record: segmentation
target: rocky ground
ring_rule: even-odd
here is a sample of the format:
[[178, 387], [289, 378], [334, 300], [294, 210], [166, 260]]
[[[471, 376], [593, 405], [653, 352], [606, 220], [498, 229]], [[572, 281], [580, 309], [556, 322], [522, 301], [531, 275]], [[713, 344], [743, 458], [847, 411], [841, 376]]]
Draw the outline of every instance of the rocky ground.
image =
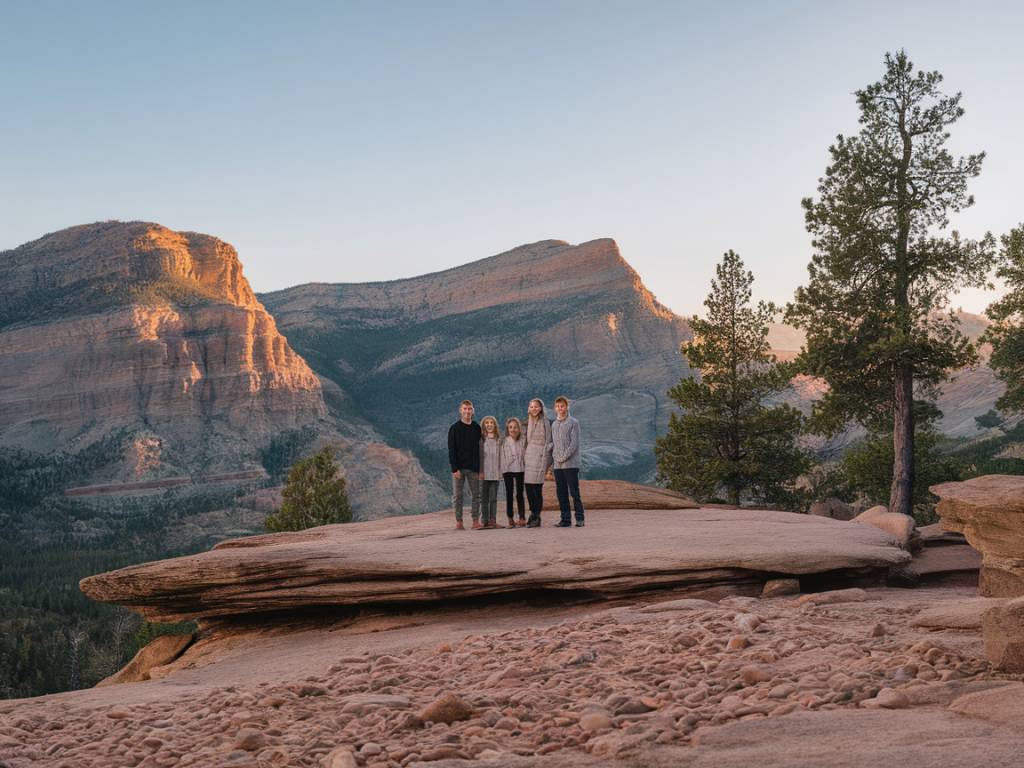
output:
[[[1024, 750], [1022, 678], [993, 672], [983, 658], [973, 588], [851, 590], [767, 599], [731, 597], [715, 603], [666, 595], [656, 603], [582, 607], [558, 612], [508, 605], [501, 616], [486, 612], [428, 627], [333, 632], [322, 627], [314, 634], [267, 638], [225, 655], [208, 667], [163, 679], [0, 705], [0, 763], [10, 766], [342, 766], [475, 765], [486, 766], [643, 765], [821, 765], [865, 765], [875, 756], [896, 759], [905, 767], [933, 765], [1010, 766]], [[942, 621], [943, 606], [956, 622]]]

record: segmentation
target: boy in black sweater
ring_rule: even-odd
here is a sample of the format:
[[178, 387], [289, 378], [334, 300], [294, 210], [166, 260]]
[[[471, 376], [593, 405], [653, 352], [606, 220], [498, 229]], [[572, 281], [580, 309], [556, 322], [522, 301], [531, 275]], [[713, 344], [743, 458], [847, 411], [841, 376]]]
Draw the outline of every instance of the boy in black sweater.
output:
[[473, 418], [475, 408], [470, 400], [464, 400], [460, 405], [460, 419], [451, 426], [448, 433], [448, 449], [453, 481], [453, 506], [455, 514], [457, 531], [463, 529], [463, 505], [464, 483], [468, 481], [471, 497], [472, 529], [481, 529], [479, 517], [480, 511], [479, 484], [481, 427]]

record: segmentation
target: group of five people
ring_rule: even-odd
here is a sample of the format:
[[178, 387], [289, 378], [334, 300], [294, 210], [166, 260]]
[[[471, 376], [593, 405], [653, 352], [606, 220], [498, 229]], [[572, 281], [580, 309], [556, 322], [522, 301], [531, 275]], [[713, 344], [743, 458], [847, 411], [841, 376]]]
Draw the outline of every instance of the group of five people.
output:
[[[517, 417], [507, 417], [502, 435], [496, 417], [486, 415], [479, 424], [474, 419], [474, 407], [471, 401], [463, 400], [460, 405], [460, 419], [449, 428], [448, 449], [453, 482], [453, 505], [457, 530], [463, 530], [464, 493], [467, 484], [470, 490], [472, 529], [499, 529], [496, 518], [499, 485], [504, 482], [508, 528], [540, 526], [543, 501], [543, 485], [549, 469], [553, 469], [561, 515], [558, 527], [571, 527], [572, 520], [569, 502], [571, 497], [577, 527], [584, 527], [584, 508], [580, 493], [581, 444], [579, 423], [569, 412], [569, 400], [559, 396], [554, 402], [556, 417], [552, 422], [547, 419], [544, 402], [538, 398], [530, 400], [525, 426]], [[528, 521], [524, 512], [528, 503], [530, 514]]]

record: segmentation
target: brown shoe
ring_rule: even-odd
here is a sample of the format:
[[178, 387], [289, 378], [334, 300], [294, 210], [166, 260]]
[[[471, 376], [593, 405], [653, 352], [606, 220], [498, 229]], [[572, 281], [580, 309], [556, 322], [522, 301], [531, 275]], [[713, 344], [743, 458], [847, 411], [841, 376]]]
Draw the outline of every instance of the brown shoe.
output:
[[473, 530], [478, 530], [483, 528], [484, 526], [478, 521], [474, 521], [471, 526]]
[[457, 521], [455, 527], [456, 530], [464, 530], [464, 526], [462, 522], [461, 521]]

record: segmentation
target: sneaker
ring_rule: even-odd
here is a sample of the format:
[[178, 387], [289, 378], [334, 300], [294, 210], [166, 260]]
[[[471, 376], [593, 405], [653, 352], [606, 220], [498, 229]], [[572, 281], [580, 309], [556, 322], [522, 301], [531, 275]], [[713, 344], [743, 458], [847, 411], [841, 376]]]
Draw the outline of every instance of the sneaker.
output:
[[541, 523], [540, 519], [536, 518], [531, 518], [526, 524], [526, 528], [534, 528], [541, 527]]
[[559, 521], [561, 522], [557, 523], [555, 527], [572, 527], [572, 523], [565, 521]]
[[471, 526], [473, 530], [479, 530], [483, 528], [482, 524], [478, 521], [474, 521]]
[[576, 522], [576, 527], [584, 527], [584, 521], [581, 520]]
[[462, 522], [461, 521], [457, 521], [455, 527], [456, 530], [464, 530], [464, 526]]

